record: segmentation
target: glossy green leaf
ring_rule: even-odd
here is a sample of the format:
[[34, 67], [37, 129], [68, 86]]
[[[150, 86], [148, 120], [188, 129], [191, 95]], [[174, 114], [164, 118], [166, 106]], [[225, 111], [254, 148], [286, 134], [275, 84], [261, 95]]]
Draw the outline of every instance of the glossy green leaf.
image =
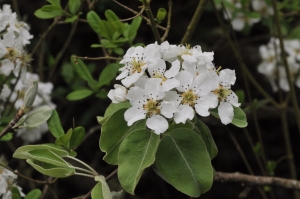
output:
[[213, 169], [211, 163], [210, 157], [205, 146], [205, 144], [201, 137], [196, 133], [191, 130], [187, 129], [174, 129], [170, 135], [166, 135], [161, 141], [157, 150], [156, 157], [156, 164], [159, 171], [170, 184], [180, 191], [192, 197], [199, 197], [203, 193], [207, 191], [211, 188], [213, 180]]
[[44, 19], [49, 19], [64, 15], [64, 13], [62, 11], [58, 10], [53, 11], [51, 12], [47, 12], [43, 11], [40, 9], [39, 9], [35, 11], [34, 14], [37, 18]]
[[60, 157], [59, 156], [55, 154], [51, 151], [47, 149], [36, 149], [28, 152], [30, 155], [28, 159], [38, 160], [39, 161], [51, 164], [56, 166], [63, 167], [67, 167], [70, 165]]
[[97, 176], [97, 181], [100, 183], [96, 184], [96, 185], [93, 189], [91, 193], [91, 195], [92, 199], [112, 199], [112, 196], [109, 188], [106, 182], [104, 177], [102, 176]]
[[68, 5], [70, 12], [74, 15], [76, 14], [79, 9], [81, 4], [81, 0], [69, 0]]
[[71, 101], [74, 101], [83, 99], [93, 94], [95, 92], [89, 89], [80, 89], [75, 91], [74, 91], [68, 94], [66, 98]]
[[127, 123], [124, 118], [124, 114], [126, 110], [127, 109], [120, 109], [109, 117], [102, 127], [99, 145], [101, 150], [107, 154], [103, 158], [107, 163], [117, 165], [118, 163], [118, 158], [119, 148], [122, 142], [125, 138], [128, 134], [129, 135], [132, 131], [140, 129], [145, 129], [145, 120], [142, 120], [135, 123], [131, 126], [127, 126]]
[[83, 141], [85, 137], [85, 129], [83, 127], [79, 126], [74, 129], [73, 130], [71, 137], [69, 142], [70, 142], [69, 146], [71, 147], [69, 148], [74, 148], [79, 146]]
[[62, 136], [63, 134], [64, 136], [64, 131], [62, 127], [58, 113], [56, 110], [53, 110], [52, 114], [48, 121], [47, 122], [49, 129], [52, 135], [56, 138], [58, 138]]
[[50, 177], [62, 178], [71, 176], [75, 174], [75, 169], [71, 168], [64, 167], [60, 167], [50, 164], [42, 162], [44, 163], [42, 163], [38, 161], [29, 159], [25, 160], [34, 168], [41, 173], [45, 175], [52, 176]]
[[143, 130], [138, 130], [134, 131], [127, 136], [123, 141], [120, 146], [119, 150], [118, 165], [119, 165], [118, 170], [118, 177], [123, 189], [129, 193], [134, 194], [135, 187], [136, 187], [145, 168], [149, 167], [154, 163], [155, 159], [155, 154], [160, 140], [159, 135], [145, 129], [141, 129]]
[[111, 103], [108, 107], [105, 112], [104, 117], [98, 118], [98, 122], [103, 125], [112, 114], [121, 109], [126, 108], [130, 108], [131, 106], [129, 102], [123, 102], [119, 103]]
[[159, 8], [157, 12], [157, 17], [156, 17], [158, 21], [158, 23], [161, 23], [165, 18], [167, 14], [167, 11], [163, 8]]
[[102, 71], [99, 77], [98, 84], [98, 86], [99, 88], [103, 86], [104, 85], [109, 85], [112, 80], [115, 79], [116, 76], [119, 70], [120, 66], [120, 64], [116, 63], [112, 63], [108, 65], [102, 70]]
[[24, 199], [39, 199], [42, 193], [41, 190], [37, 189], [34, 189], [32, 190], [28, 193]]
[[93, 78], [90, 72], [87, 67], [81, 59], [74, 58], [77, 57], [73, 55], [72, 54], [71, 59], [70, 59], [75, 71], [82, 79], [87, 81], [88, 83], [93, 84], [97, 84], [97, 83]]
[[[246, 127], [248, 125], [246, 115], [243, 110], [239, 107], [235, 107], [233, 106], [234, 111], [234, 115], [233, 119], [231, 123], [236, 126], [242, 128]], [[218, 112], [217, 108], [215, 109], [210, 109], [210, 112], [214, 117], [219, 118]]]
[[69, 17], [65, 19], [65, 22], [69, 22], [72, 23], [78, 19], [78, 15], [74, 15], [76, 16]]
[[44, 144], [40, 145], [28, 145], [20, 147], [14, 152], [13, 156], [14, 158], [23, 159], [30, 159], [32, 156], [32, 154], [30, 154], [30, 151], [41, 149], [46, 149], [52, 152], [58, 156], [61, 157], [65, 157], [69, 155], [67, 151], [66, 151], [60, 147], [56, 146], [52, 144]]
[[240, 89], [240, 90], [235, 91], [236, 94], [238, 98], [238, 102], [242, 104], [245, 102], [245, 92], [244, 91]]
[[138, 30], [142, 21], [142, 17], [138, 16], [139, 17], [134, 18], [131, 23], [128, 27], [128, 33], [127, 36], [126, 34], [127, 38], [129, 38], [135, 34], [136, 34], [136, 33]]
[[87, 15], [87, 19], [88, 23], [95, 32], [99, 35], [101, 35], [100, 24], [101, 19], [97, 13], [93, 11], [90, 11]]
[[105, 11], [105, 15], [107, 19], [107, 20], [116, 31], [120, 34], [122, 34], [125, 30], [126, 29], [125, 25], [121, 22], [119, 18], [112, 10], [109, 9]]
[[46, 12], [60, 11], [63, 12], [61, 7], [54, 5], [46, 5], [42, 7], [41, 6], [40, 10]]

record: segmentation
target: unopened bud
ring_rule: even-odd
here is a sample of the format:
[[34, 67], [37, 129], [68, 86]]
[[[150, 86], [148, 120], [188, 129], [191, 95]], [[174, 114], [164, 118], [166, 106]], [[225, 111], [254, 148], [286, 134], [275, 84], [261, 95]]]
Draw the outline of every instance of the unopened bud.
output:
[[26, 92], [24, 96], [24, 103], [22, 107], [21, 106], [21, 111], [22, 109], [25, 114], [28, 110], [29, 110], [34, 102], [35, 98], [37, 94], [38, 88], [38, 83], [37, 81], [33, 81], [33, 83]]

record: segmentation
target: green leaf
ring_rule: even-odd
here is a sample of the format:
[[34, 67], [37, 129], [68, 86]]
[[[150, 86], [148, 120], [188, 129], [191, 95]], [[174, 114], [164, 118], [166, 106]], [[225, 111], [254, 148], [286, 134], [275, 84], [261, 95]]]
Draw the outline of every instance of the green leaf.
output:
[[105, 46], [102, 44], [93, 44], [92, 43], [91, 48], [100, 48]]
[[96, 85], [97, 83], [93, 78], [90, 72], [87, 67], [81, 59], [77, 59], [76, 56], [72, 55], [71, 58], [71, 62], [73, 66], [75, 71], [82, 79], [87, 81], [88, 83]]
[[98, 84], [98, 86], [99, 88], [103, 86], [104, 85], [109, 85], [112, 80], [115, 79], [117, 73], [118, 73], [120, 66], [120, 64], [116, 63], [112, 63], [108, 65], [102, 70], [102, 71], [99, 77]]
[[74, 130], [70, 129], [67, 132], [67, 133], [56, 139], [55, 144], [59, 146], [62, 146], [67, 149], [70, 150], [70, 141], [73, 131]]
[[78, 17], [76, 14], [75, 16], [69, 17], [65, 19], [65, 22], [71, 22], [72, 23], [78, 19]]
[[145, 129], [141, 130], [137, 130], [132, 132], [125, 138], [120, 146], [119, 151], [118, 164], [119, 162], [118, 173], [118, 177], [121, 184], [124, 190], [133, 195], [136, 186], [145, 168], [149, 167], [154, 163], [155, 159], [155, 155], [160, 139], [158, 135]]
[[71, 101], [75, 101], [78, 100], [83, 99], [93, 94], [95, 92], [89, 89], [79, 89], [81, 90], [77, 90], [72, 92], [68, 94], [66, 98]]
[[16, 187], [12, 187], [11, 192], [12, 197], [10, 198], [15, 199], [21, 199], [21, 197], [19, 189]]
[[60, 11], [63, 12], [62, 8], [60, 6], [52, 5], [46, 5], [42, 7], [41, 6], [40, 10], [46, 12]]
[[159, 8], [157, 13], [157, 17], [158, 23], [161, 23], [163, 21], [167, 14], [167, 11], [163, 8]]
[[30, 159], [27, 159], [26, 162], [28, 163], [34, 168], [41, 173], [45, 175], [52, 176], [50, 177], [62, 178], [71, 176], [75, 174], [75, 169], [71, 168], [64, 167], [60, 167], [50, 164], [46, 163], [42, 163], [38, 161]]
[[[8, 141], [12, 139], [13, 137], [13, 133], [7, 133], [7, 134], [3, 136], [0, 140], [1, 141]], [[0, 129], [1, 129], [1, 128], [0, 127]]]
[[[19, 127], [23, 127], [32, 128], [36, 127], [42, 124], [48, 120], [51, 116], [53, 110], [52, 109], [52, 108], [46, 105], [44, 106], [43, 106], [36, 108], [24, 116], [23, 115], [24, 120], [23, 120], [20, 125], [19, 121], [13, 128]], [[20, 126], [21, 125], [23, 126]]]
[[[235, 107], [233, 106], [234, 111], [234, 115], [233, 119], [231, 123], [236, 126], [242, 128], [246, 127], [248, 125], [246, 116], [243, 110], [239, 107]], [[210, 109], [210, 112], [214, 117], [219, 118], [220, 118], [218, 114], [218, 112], [217, 108], [213, 109]]]
[[60, 0], [48, 0], [46, 1], [53, 5], [60, 7], [61, 7]]
[[24, 199], [39, 199], [39, 197], [40, 197], [42, 193], [41, 190], [37, 189], [34, 189], [28, 193]]
[[245, 92], [244, 91], [240, 89], [240, 90], [235, 91], [236, 94], [238, 98], [238, 102], [242, 104], [245, 102]]
[[99, 35], [101, 35], [100, 25], [101, 19], [97, 13], [93, 11], [90, 11], [87, 15], [87, 19], [88, 23], [95, 32]]
[[121, 190], [117, 192], [113, 191], [111, 192], [112, 198], [113, 199], [121, 199], [124, 192], [125, 191]]
[[156, 164], [159, 171], [167, 181], [177, 189], [182, 192], [192, 197], [198, 197], [210, 189], [213, 181], [213, 170], [210, 158], [205, 146], [205, 144], [201, 137], [196, 133], [191, 130], [187, 129], [174, 129], [170, 135], [166, 135], [161, 141], [157, 150], [156, 157]]
[[96, 185], [93, 189], [91, 193], [91, 195], [92, 199], [112, 199], [112, 196], [109, 188], [106, 182], [104, 177], [102, 176], [97, 176], [97, 181], [100, 183], [96, 184]]
[[53, 11], [51, 12], [47, 12], [43, 11], [40, 9], [39, 9], [35, 11], [34, 14], [37, 18], [44, 19], [48, 19], [53, 18], [64, 15], [64, 13], [62, 11], [58, 10]]
[[290, 39], [300, 39], [300, 26], [297, 26], [293, 28], [290, 33], [288, 37]]
[[128, 134], [129, 135], [133, 130], [145, 129], [145, 120], [142, 120], [135, 123], [131, 126], [127, 126], [127, 123], [124, 118], [124, 114], [126, 110], [127, 109], [120, 109], [109, 117], [102, 127], [99, 145], [101, 150], [107, 154], [103, 158], [107, 163], [117, 165], [118, 163], [118, 158], [119, 148], [122, 142]]
[[62, 136], [63, 134], [64, 136], [64, 131], [62, 127], [58, 113], [56, 110], [53, 110], [52, 114], [48, 121], [47, 122], [49, 129], [52, 135], [56, 138], [58, 138]]
[[124, 33], [124, 36], [129, 39], [130, 39], [130, 43], [131, 42], [133, 41], [140, 26], [142, 19], [143, 18], [139, 16], [134, 19], [133, 20], [131, 24], [129, 25]]
[[109, 9], [105, 11], [105, 15], [107, 19], [107, 20], [118, 33], [121, 34], [125, 31], [126, 27], [125, 26], [120, 20], [119, 17], [111, 10]]
[[52, 152], [58, 156], [61, 157], [65, 157], [69, 155], [68, 152], [60, 147], [56, 146], [51, 143], [51, 144], [33, 145], [28, 145], [20, 147], [14, 152], [13, 156], [14, 158], [23, 159], [30, 159], [32, 156], [32, 154], [30, 154], [30, 151], [41, 149], [46, 149]]
[[100, 34], [101, 36], [110, 40], [112, 40], [115, 30], [114, 29], [110, 23], [104, 20], [101, 20], [99, 25], [100, 27]]
[[78, 146], [83, 142], [85, 135], [85, 129], [82, 127], [77, 127], [74, 129], [73, 130], [69, 143], [70, 141], [70, 148], [74, 148]]
[[124, 50], [121, 48], [116, 48], [114, 49], [113, 49], [116, 54], [121, 56], [124, 55]]
[[70, 12], [74, 15], [76, 14], [79, 9], [81, 4], [81, 0], [69, 0], [68, 5]]
[[105, 112], [104, 117], [100, 118], [98, 118], [99, 120], [98, 119], [99, 124], [102, 124], [103, 125], [112, 114], [121, 109], [126, 108], [130, 108], [131, 106], [129, 102], [123, 102], [119, 103], [111, 103], [108, 107]]
[[100, 89], [96, 94], [96, 97], [104, 99], [106, 99], [108, 94], [108, 91], [104, 89]]
[[69, 63], [65, 63], [62, 65], [61, 74], [62, 76], [65, 81], [69, 84], [72, 84], [70, 83], [74, 80], [75, 76], [74, 70], [72, 65]]
[[32, 190], [28, 193], [24, 199], [39, 199], [42, 194], [41, 190], [37, 189], [34, 189]]
[[276, 167], [276, 162], [274, 161], [268, 161], [267, 164], [267, 174], [271, 176], [274, 176], [275, 172], [274, 171]]

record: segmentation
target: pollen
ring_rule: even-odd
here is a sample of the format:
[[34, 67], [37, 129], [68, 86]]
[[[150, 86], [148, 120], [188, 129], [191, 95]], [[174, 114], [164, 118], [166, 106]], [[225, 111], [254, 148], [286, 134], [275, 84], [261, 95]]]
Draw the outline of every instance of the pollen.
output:
[[193, 107], [194, 107], [196, 101], [198, 97], [197, 96], [192, 90], [189, 90], [185, 91], [185, 92], [181, 94], [182, 99], [181, 103], [184, 104], [188, 104]]
[[213, 93], [218, 96], [219, 101], [226, 101], [228, 96], [233, 92], [231, 90], [226, 88], [221, 85], [220, 85], [218, 89], [214, 90]]
[[154, 114], [160, 114], [160, 112], [159, 103], [156, 101], [151, 99], [147, 101], [146, 104], [143, 105], [144, 110], [148, 113], [145, 113], [149, 116], [152, 116]]
[[140, 73], [141, 71], [142, 73], [142, 67], [145, 66], [146, 63], [141, 59], [140, 61], [138, 58], [134, 57], [132, 58], [132, 62], [130, 62], [132, 71], [131, 70], [132, 74], [136, 72]]

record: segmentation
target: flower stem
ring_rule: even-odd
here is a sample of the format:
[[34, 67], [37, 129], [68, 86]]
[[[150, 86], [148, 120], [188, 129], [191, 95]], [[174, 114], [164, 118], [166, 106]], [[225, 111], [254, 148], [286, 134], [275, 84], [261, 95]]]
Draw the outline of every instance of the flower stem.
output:
[[95, 175], [99, 175], [94, 169], [84, 162], [83, 162], [80, 160], [71, 156], [67, 156], [65, 157], [73, 160], [83, 165], [89, 169], [91, 171], [93, 171], [91, 172]]

